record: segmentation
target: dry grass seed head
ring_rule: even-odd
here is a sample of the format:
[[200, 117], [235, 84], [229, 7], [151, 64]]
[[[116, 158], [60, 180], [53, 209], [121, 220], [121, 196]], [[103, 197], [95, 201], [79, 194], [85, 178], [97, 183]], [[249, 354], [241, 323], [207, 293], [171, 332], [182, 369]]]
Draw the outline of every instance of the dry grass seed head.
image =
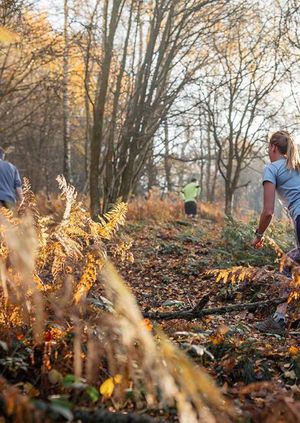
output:
[[34, 277], [35, 267], [35, 262], [38, 246], [38, 242], [35, 230], [32, 216], [27, 213], [20, 221], [18, 226], [13, 226], [0, 215], [0, 224], [5, 228], [2, 234], [5, 243], [9, 250], [9, 259], [13, 268], [9, 279], [11, 282], [10, 286], [16, 284], [19, 293], [21, 293], [20, 298], [21, 302], [20, 307], [26, 306], [28, 312], [31, 317], [34, 334], [36, 342], [40, 342], [43, 334], [44, 320], [44, 300]]
[[[120, 332], [121, 336], [120, 340], [127, 353], [127, 361], [135, 361], [141, 373], [139, 374], [135, 372], [137, 377], [142, 377], [150, 395], [147, 399], [151, 400], [156, 391], [155, 386], [160, 388], [165, 403], [176, 402], [181, 422], [221, 422], [229, 421], [228, 415], [232, 414], [232, 410], [228, 406], [212, 380], [203, 370], [195, 368], [188, 358], [167, 340], [164, 336], [160, 335], [160, 347], [158, 347], [152, 335], [143, 324], [143, 318], [134, 298], [112, 265], [108, 262], [103, 269], [105, 286], [114, 304], [115, 314], [111, 315], [111, 319]], [[134, 378], [134, 368], [131, 374]]]

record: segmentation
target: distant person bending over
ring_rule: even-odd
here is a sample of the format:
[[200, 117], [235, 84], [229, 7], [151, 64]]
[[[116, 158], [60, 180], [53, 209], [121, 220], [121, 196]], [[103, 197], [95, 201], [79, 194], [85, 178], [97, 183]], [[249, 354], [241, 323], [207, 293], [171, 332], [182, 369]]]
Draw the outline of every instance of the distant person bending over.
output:
[[22, 203], [23, 199], [22, 184], [19, 173], [16, 167], [8, 161], [4, 160], [5, 156], [4, 150], [0, 146], [0, 206], [4, 207], [9, 209], [14, 208], [17, 202]]
[[[298, 248], [294, 249], [287, 253], [287, 256], [299, 263], [300, 259], [300, 159], [296, 144], [289, 133], [284, 131], [278, 131], [272, 135], [268, 147], [269, 156], [271, 163], [265, 166], [263, 177], [263, 210], [260, 216], [259, 226], [256, 231], [256, 236], [252, 243], [254, 247], [259, 248], [263, 247], [264, 239], [264, 234], [270, 223], [274, 212], [275, 194], [275, 190], [288, 209], [295, 226], [295, 235]], [[256, 328], [262, 332], [283, 334], [286, 327], [286, 318], [287, 302], [278, 306], [274, 315], [261, 322], [256, 324]], [[288, 294], [288, 286], [285, 286], [281, 294], [283, 298]], [[283, 273], [289, 276], [291, 276], [289, 267], [285, 267]]]
[[185, 213], [187, 217], [195, 217], [197, 213], [197, 204], [196, 200], [199, 193], [199, 186], [196, 179], [194, 178], [186, 185], [185, 185], [181, 192], [182, 195], [184, 200], [184, 207]]

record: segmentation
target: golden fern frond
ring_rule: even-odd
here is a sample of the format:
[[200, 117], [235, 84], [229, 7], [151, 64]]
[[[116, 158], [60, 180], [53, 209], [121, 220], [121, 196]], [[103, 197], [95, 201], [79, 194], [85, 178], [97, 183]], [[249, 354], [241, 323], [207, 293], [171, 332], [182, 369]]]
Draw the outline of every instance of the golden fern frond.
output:
[[58, 176], [57, 179], [61, 191], [61, 195], [65, 201], [65, 207], [62, 220], [55, 228], [50, 237], [47, 247], [43, 249], [39, 262], [40, 266], [46, 263], [48, 258], [53, 257], [52, 268], [52, 274], [55, 280], [63, 270], [67, 258], [75, 260], [79, 260], [82, 256], [83, 246], [82, 238], [86, 238], [87, 235], [83, 229], [85, 219], [84, 219], [80, 204], [76, 204], [76, 200], [77, 194], [74, 187], [68, 184], [63, 176]]
[[279, 270], [281, 273], [285, 265], [293, 266], [293, 262], [284, 252], [278, 245], [275, 241], [275, 240], [268, 236], [265, 238], [268, 245], [273, 249], [277, 256], [280, 259]]
[[11, 225], [17, 225], [19, 221], [14, 216], [13, 211], [4, 207], [0, 207], [0, 215], [5, 218], [6, 221]]
[[133, 239], [129, 237], [123, 237], [122, 239], [118, 239], [118, 241], [116, 245], [112, 246], [111, 251], [114, 257], [118, 257], [121, 261], [122, 262], [127, 261], [131, 263], [135, 262], [134, 261], [134, 258], [132, 253], [129, 248], [131, 248], [133, 243]]
[[65, 229], [66, 233], [72, 238], [78, 240], [87, 242], [90, 237], [90, 233], [88, 221], [90, 218], [89, 213], [83, 209], [81, 202], [75, 204], [71, 211], [69, 219], [69, 223]]
[[67, 234], [60, 230], [57, 230], [53, 236], [61, 245], [66, 255], [71, 257], [74, 258], [79, 259], [82, 255], [82, 247], [79, 242], [78, 242], [67, 235]]
[[251, 266], [247, 267], [241, 266], [235, 266], [225, 269], [216, 269], [210, 270], [205, 272], [205, 276], [206, 275], [216, 276], [216, 282], [222, 281], [224, 283], [231, 283], [242, 282], [247, 279], [253, 280], [257, 275], [258, 271], [261, 271], [261, 269], [251, 267]]
[[76, 201], [77, 196], [77, 192], [75, 191], [75, 187], [67, 183], [67, 182], [63, 175], [59, 175], [56, 179], [57, 180], [59, 185], [59, 189], [61, 190], [61, 195], [65, 200], [66, 203], [65, 206], [62, 223], [68, 221], [68, 220], [70, 216], [71, 210]]
[[102, 216], [98, 216], [99, 218], [99, 223], [96, 223], [90, 220], [91, 229], [93, 234], [100, 236], [100, 238], [110, 240], [115, 233], [118, 229], [120, 225], [124, 225], [127, 211], [128, 207], [126, 203], [120, 202], [114, 206], [110, 211], [106, 213]]
[[38, 215], [39, 217], [39, 212], [37, 208], [36, 199], [31, 189], [31, 185], [29, 180], [25, 177], [24, 176], [22, 186], [23, 196], [24, 198], [22, 203], [19, 209], [19, 215], [24, 215], [26, 210], [31, 209], [35, 209], [34, 210]]
[[39, 246], [40, 248], [44, 248], [47, 244], [49, 237], [49, 226], [51, 222], [52, 224], [52, 218], [49, 216], [41, 216], [39, 220], [39, 228], [38, 232]]
[[300, 268], [299, 263], [298, 265], [294, 265], [292, 270], [293, 278], [291, 282], [290, 283], [291, 291], [289, 295], [288, 300], [289, 303], [300, 300]]
[[55, 279], [56, 279], [58, 275], [62, 272], [66, 258], [67, 258], [62, 246], [59, 242], [57, 242], [52, 245], [52, 250], [54, 255], [53, 264], [52, 262], [51, 272], [54, 278]]
[[45, 244], [48, 236], [47, 231], [48, 229], [46, 223], [49, 218], [42, 218], [39, 211], [35, 194], [32, 191], [30, 182], [25, 176], [23, 179], [23, 185], [22, 187], [24, 199], [18, 211], [18, 215], [21, 217], [26, 215], [25, 214], [29, 212], [33, 218], [34, 226], [36, 230], [40, 246], [46, 245]]
[[38, 289], [42, 291], [44, 290], [45, 286], [44, 286], [42, 281], [40, 277], [35, 273], [33, 275], [33, 281]]
[[9, 253], [9, 251], [5, 243], [3, 242], [1, 242], [0, 245], [0, 259], [4, 262], [8, 259]]
[[266, 236], [266, 239], [271, 248], [273, 249], [280, 260], [280, 271], [281, 273], [286, 265], [290, 270], [292, 274], [293, 279], [289, 283], [291, 290], [288, 299], [289, 303], [300, 300], [300, 268], [299, 264], [286, 254], [283, 251], [272, 238]]
[[77, 305], [84, 298], [95, 282], [97, 278], [97, 275], [100, 269], [103, 265], [105, 261], [106, 256], [103, 250], [99, 248], [99, 249], [93, 251], [88, 253], [85, 266], [79, 283], [74, 294], [74, 300]]

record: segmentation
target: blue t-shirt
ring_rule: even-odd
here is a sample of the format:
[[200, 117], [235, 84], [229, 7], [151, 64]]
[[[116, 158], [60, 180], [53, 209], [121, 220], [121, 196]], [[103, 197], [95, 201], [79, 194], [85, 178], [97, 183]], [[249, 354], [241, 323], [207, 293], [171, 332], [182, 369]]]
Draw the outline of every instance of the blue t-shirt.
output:
[[300, 173], [294, 170], [287, 169], [286, 164], [286, 159], [282, 158], [269, 164], [265, 166], [263, 177], [263, 183], [268, 181], [272, 183], [276, 186], [276, 191], [278, 194], [285, 207], [287, 207], [292, 218], [293, 218], [294, 222], [299, 214], [300, 216]]
[[0, 201], [3, 201], [12, 203], [16, 203], [16, 189], [22, 185], [19, 173], [16, 167], [8, 161], [0, 160]]

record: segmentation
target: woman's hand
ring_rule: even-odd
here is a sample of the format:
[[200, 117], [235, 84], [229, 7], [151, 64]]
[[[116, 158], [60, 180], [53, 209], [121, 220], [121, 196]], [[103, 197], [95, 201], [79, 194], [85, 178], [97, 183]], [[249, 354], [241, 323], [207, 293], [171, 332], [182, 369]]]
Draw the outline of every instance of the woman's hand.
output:
[[251, 243], [254, 248], [259, 249], [263, 247], [264, 245], [264, 237], [257, 237], [251, 242], [253, 243]]

